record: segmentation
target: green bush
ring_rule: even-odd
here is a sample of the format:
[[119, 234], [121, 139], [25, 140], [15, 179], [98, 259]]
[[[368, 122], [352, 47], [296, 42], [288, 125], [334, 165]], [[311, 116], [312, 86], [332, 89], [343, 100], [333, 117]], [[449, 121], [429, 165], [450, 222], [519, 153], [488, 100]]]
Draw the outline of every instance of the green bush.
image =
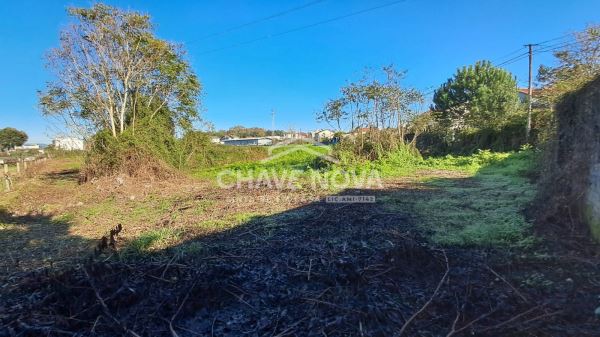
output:
[[257, 161], [268, 157], [268, 151], [266, 147], [262, 146], [232, 146], [209, 143], [202, 143], [202, 146], [197, 146], [188, 164], [189, 168], [197, 169], [234, 164], [244, 163]]
[[469, 128], [453, 132], [438, 125], [431, 127], [419, 136], [416, 145], [420, 152], [428, 156], [438, 156], [448, 154], [461, 154], [466, 155], [474, 153], [478, 150], [483, 149], [499, 152], [516, 151], [526, 143], [525, 135], [526, 121], [526, 116], [523, 114], [515, 114], [508, 120], [497, 128]]
[[171, 177], [177, 174], [175, 169], [183, 169], [189, 166], [196, 151], [208, 145], [210, 139], [201, 133], [193, 132], [188, 132], [181, 138], [174, 137], [174, 128], [167, 119], [162, 123], [155, 118], [151, 123], [141, 119], [135, 128], [129, 128], [117, 137], [113, 137], [111, 133], [105, 130], [99, 132], [91, 138], [82, 173], [82, 179], [86, 181], [94, 177], [107, 176], [118, 173], [122, 173], [132, 176], [144, 176], [161, 179]]
[[344, 138], [333, 147], [333, 155], [343, 163], [347, 165], [363, 163], [369, 161], [376, 161], [393, 156], [402, 161], [407, 159], [421, 158], [418, 150], [411, 145], [407, 144], [405, 140], [400, 137], [395, 129], [383, 130], [372, 129], [365, 133]]

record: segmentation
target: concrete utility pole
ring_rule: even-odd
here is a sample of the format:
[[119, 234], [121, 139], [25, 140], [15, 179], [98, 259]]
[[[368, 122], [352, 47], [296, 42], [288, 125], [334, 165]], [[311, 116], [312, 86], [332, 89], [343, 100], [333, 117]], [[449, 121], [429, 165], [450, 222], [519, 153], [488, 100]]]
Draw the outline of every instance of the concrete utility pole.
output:
[[529, 142], [530, 138], [531, 127], [532, 121], [532, 98], [533, 90], [532, 86], [532, 82], [533, 50], [533, 46], [536, 46], [536, 44], [527, 44], [524, 46], [528, 47], [529, 59], [529, 69], [528, 92], [528, 112], [526, 130], [526, 142]]
[[272, 123], [271, 128], [272, 134], [270, 135], [274, 136], [275, 128], [275, 111], [273, 108], [271, 111]]

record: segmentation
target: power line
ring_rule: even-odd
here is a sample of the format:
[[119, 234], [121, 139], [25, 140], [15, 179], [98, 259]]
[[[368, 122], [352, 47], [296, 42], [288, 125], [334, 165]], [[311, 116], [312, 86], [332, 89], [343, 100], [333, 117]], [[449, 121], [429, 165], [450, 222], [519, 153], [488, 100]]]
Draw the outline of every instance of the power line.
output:
[[[542, 41], [537, 43], [531, 44], [532, 47], [538, 45], [543, 47], [536, 51], [538, 53], [542, 53], [549, 52], [557, 50], [578, 44], [581, 41], [562, 41], [555, 43], [547, 45], [547, 43], [562, 40], [572, 36], [572, 34], [567, 34], [561, 36]], [[518, 55], [505, 60], [500, 63], [494, 65], [498, 67], [509, 65], [516, 62], [526, 59], [530, 56], [530, 51], [528, 50]], [[503, 56], [498, 58], [497, 60], [501, 60], [511, 56], [527, 48], [530, 45], [526, 45]], [[435, 92], [438, 89], [435, 89], [424, 93], [424, 96], [427, 96]]]
[[572, 36], [572, 34], [568, 33], [570, 34], [567, 34], [554, 38], [539, 42], [535, 43], [538, 45], [542, 45], [545, 44], [549, 42], [555, 41], [567, 38]]
[[510, 64], [518, 61], [528, 56], [528, 51], [517, 56], [503, 62], [496, 65], [498, 67]]
[[265, 35], [261, 37], [254, 39], [238, 43], [223, 47], [205, 51], [200, 53], [199, 55], [203, 55], [237, 47], [250, 44], [264, 40], [300, 31], [306, 29], [340, 20], [355, 16], [401, 3], [402, 2], [406, 2], [406, 0], [399, 0], [380, 5], [353, 12], [317, 22], [273, 34]]
[[[501, 60], [511, 56], [523, 50], [526, 47], [520, 47], [519, 49], [515, 50], [514, 51], [497, 58], [496, 60]], [[492, 61], [492, 63], [496, 63], [498, 61]]]
[[[536, 52], [546, 52], [546, 51], [559, 49], [572, 43], [571, 41], [563, 41], [548, 45], [544, 45], [550, 42], [562, 40], [569, 37], [573, 34], [568, 34], [531, 44], [535, 46], [539, 45], [543, 48]], [[523, 53], [497, 64], [496, 66], [503, 66], [511, 64], [519, 61], [524, 59], [528, 57], [528, 52], [523, 52]], [[519, 51], [524, 50], [525, 46], [518, 49], [511, 53], [499, 58], [500, 60], [514, 54]], [[555, 49], [548, 49], [550, 48], [557, 48]]]
[[238, 25], [233, 27], [204, 36], [190, 43], [196, 42], [222, 35], [250, 26], [279, 17], [313, 6], [325, 1], [327, 0], [316, 0], [304, 4], [300, 6], [295, 7], [261, 18]]

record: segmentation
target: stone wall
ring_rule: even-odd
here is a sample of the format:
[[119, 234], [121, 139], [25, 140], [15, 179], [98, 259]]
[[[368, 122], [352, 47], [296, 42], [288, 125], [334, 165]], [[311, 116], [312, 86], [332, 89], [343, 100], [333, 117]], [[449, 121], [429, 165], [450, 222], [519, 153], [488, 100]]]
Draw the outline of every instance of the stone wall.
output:
[[562, 214], [565, 221], [576, 222], [579, 226], [583, 226], [582, 230], [589, 231], [596, 240], [600, 241], [600, 77], [565, 98], [556, 106], [557, 128], [557, 138], [555, 143], [552, 147], [551, 154], [546, 164], [546, 173], [541, 190], [545, 198], [546, 204], [557, 216]]

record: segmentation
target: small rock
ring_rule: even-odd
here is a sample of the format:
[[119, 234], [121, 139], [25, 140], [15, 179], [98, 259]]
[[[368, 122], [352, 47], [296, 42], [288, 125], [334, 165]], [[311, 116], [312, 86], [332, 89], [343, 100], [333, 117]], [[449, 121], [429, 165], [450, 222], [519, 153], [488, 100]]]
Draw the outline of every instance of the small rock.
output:
[[134, 199], [135, 201], [135, 196], [133, 195], [132, 195], [128, 198], [133, 201]]
[[85, 204], [83, 202], [79, 201], [77, 204], [77, 206], [82, 206]]
[[572, 283], [573, 281], [573, 279], [571, 278], [567, 278], [565, 281], [569, 283]]
[[116, 178], [116, 181], [118, 185], [123, 185], [124, 181], [124, 179], [120, 176]]
[[600, 316], [600, 307], [598, 307], [594, 310], [596, 311], [594, 312], [596, 316]]

